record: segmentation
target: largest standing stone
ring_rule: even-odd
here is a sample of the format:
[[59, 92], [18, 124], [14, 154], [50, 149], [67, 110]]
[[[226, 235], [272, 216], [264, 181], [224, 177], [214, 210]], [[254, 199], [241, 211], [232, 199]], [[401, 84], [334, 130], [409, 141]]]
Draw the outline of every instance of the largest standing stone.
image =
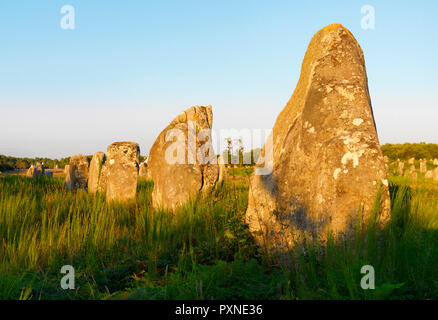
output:
[[[310, 43], [303, 61], [300, 78], [292, 97], [278, 117], [271, 133], [272, 143], [264, 146], [264, 156], [270, 158], [266, 162], [268, 174], [251, 176], [248, 208], [246, 214], [246, 220], [257, 241], [268, 248], [281, 248], [290, 247], [303, 236], [324, 236], [329, 229], [337, 236], [347, 233], [357, 221], [359, 208], [363, 207], [362, 219], [368, 219], [378, 192], [381, 189], [380, 204], [381, 202], [380, 221], [387, 222], [390, 205], [386, 170], [376, 131], [368, 88], [363, 52], [352, 34], [340, 24], [334, 24], [326, 27], [315, 34]], [[264, 173], [260, 169], [256, 169], [256, 173]]]
[[148, 160], [148, 167], [154, 186], [152, 197], [152, 202], [154, 207], [174, 210], [177, 206], [182, 205], [190, 198], [196, 197], [199, 192], [210, 190], [215, 187], [219, 177], [219, 167], [213, 149], [211, 141], [212, 115], [212, 106], [193, 106], [185, 111], [181, 112], [160, 134], [152, 146]]
[[133, 142], [115, 142], [110, 145], [107, 150], [107, 159], [105, 163], [106, 171], [101, 173], [106, 175], [105, 181], [106, 197], [106, 201], [116, 200], [120, 202], [123, 202], [135, 199], [136, 195], [139, 164], [140, 149], [138, 144]]

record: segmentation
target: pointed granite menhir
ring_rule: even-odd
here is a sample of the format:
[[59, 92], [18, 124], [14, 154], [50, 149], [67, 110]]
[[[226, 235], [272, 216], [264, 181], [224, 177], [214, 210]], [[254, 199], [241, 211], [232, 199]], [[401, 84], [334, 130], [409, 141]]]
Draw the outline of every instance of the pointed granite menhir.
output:
[[[378, 193], [380, 204], [379, 225], [388, 221], [390, 206], [386, 168], [377, 135], [368, 88], [364, 56], [359, 44], [349, 31], [340, 24], [333, 24], [322, 29], [313, 36], [305, 55], [298, 84], [291, 98], [277, 119], [272, 132], [272, 147], [271, 174], [251, 176], [249, 199], [246, 220], [258, 243], [270, 249], [290, 248], [304, 236], [316, 236], [324, 238], [330, 229], [335, 236], [348, 235], [360, 216], [363, 221], [368, 220]], [[270, 154], [264, 145], [264, 154]]]
[[182, 112], [159, 134], [151, 149], [148, 160], [148, 168], [151, 177], [154, 182], [154, 187], [152, 195], [152, 201], [153, 207], [174, 210], [177, 206], [185, 204], [189, 198], [196, 197], [199, 192], [210, 190], [215, 187], [219, 177], [219, 169], [211, 142], [212, 114], [212, 106], [194, 106]]

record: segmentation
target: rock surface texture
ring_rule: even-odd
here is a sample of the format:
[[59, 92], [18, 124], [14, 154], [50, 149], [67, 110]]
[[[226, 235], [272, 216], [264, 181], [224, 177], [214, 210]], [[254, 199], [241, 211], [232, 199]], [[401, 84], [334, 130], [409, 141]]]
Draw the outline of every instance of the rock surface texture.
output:
[[110, 145], [107, 150], [107, 157], [104, 168], [106, 167], [104, 174], [106, 175], [105, 185], [106, 193], [106, 200], [108, 201], [115, 200], [121, 202], [123, 202], [135, 199], [136, 195], [139, 164], [140, 149], [138, 144], [133, 142], [115, 142]]
[[[282, 249], [291, 247], [305, 235], [322, 237], [330, 229], [336, 237], [348, 236], [359, 215], [364, 221], [369, 218], [376, 196], [380, 194], [381, 211], [379, 215], [380, 225], [389, 219], [390, 203], [386, 168], [377, 135], [368, 88], [363, 52], [352, 34], [340, 24], [327, 26], [315, 34], [310, 43], [303, 61], [300, 78], [292, 97], [278, 117], [271, 133], [272, 149], [267, 142], [262, 150], [268, 172], [263, 172], [256, 168], [255, 174], [251, 177], [248, 208], [246, 214], [246, 220], [257, 242], [268, 249]], [[362, 213], [358, 215], [360, 206]]]
[[105, 153], [103, 152], [98, 152], [94, 154], [92, 159], [90, 163], [89, 171], [88, 188], [88, 192], [93, 194], [97, 192], [98, 190], [99, 183], [102, 176], [102, 169], [106, 159]]
[[182, 205], [191, 197], [196, 197], [199, 192], [203, 192], [215, 187], [219, 177], [219, 167], [211, 144], [212, 110], [211, 106], [194, 106], [180, 113], [160, 134], [152, 146], [148, 160], [148, 167], [151, 177], [154, 182], [154, 187], [152, 195], [152, 202], [154, 207], [174, 210], [177, 206]]
[[89, 162], [88, 158], [84, 155], [78, 154], [80, 155], [73, 155], [70, 159], [68, 170], [66, 174], [66, 178], [65, 183], [66, 188], [72, 191], [75, 191], [79, 189], [86, 189], [88, 184], [89, 168]]

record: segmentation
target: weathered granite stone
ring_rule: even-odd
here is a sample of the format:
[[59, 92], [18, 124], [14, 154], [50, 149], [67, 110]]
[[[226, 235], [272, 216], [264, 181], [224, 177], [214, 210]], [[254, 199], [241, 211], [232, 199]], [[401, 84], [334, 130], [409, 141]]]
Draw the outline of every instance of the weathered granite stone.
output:
[[438, 181], [438, 167], [434, 169], [433, 172], [433, 179], [434, 181]]
[[212, 112], [211, 106], [194, 106], [181, 113], [162, 131], [151, 148], [148, 160], [148, 166], [154, 185], [152, 197], [152, 203], [155, 208], [174, 209], [178, 206], [184, 204], [190, 198], [194, 198], [201, 192], [208, 191], [215, 186], [219, 177], [219, 169], [211, 142]]
[[87, 188], [89, 172], [89, 159], [84, 155], [78, 154], [70, 158], [69, 166], [65, 181], [65, 187], [72, 191], [76, 191], [80, 189], [86, 190]]
[[427, 161], [426, 159], [422, 159], [420, 162], [420, 171], [421, 173], [425, 173], [427, 170]]
[[408, 164], [414, 164], [415, 160], [415, 158], [411, 158], [408, 160]]
[[144, 160], [144, 162], [140, 163], [139, 167], [139, 177], [145, 179], [150, 179], [150, 176], [147, 164]]
[[102, 168], [105, 162], [106, 158], [105, 153], [103, 152], [98, 152], [94, 154], [92, 159], [90, 163], [89, 173], [88, 186], [88, 192], [93, 194], [97, 192], [98, 191], [99, 183], [100, 180], [102, 175]]
[[332, 231], [335, 237], [351, 236], [353, 227], [359, 217], [364, 221], [368, 220], [378, 193], [381, 209], [378, 218], [381, 226], [389, 220], [390, 204], [386, 168], [377, 135], [368, 89], [364, 58], [361, 48], [350, 32], [341, 25], [337, 24], [326, 27], [314, 35], [305, 55], [298, 84], [291, 98], [277, 119], [272, 132], [261, 153], [265, 160], [265, 170], [258, 165], [251, 179], [246, 220], [257, 242], [268, 249], [282, 249], [294, 246], [294, 240], [315, 236], [324, 238], [328, 230]]
[[404, 162], [398, 162], [398, 175], [401, 176], [403, 175], [404, 169]]
[[106, 197], [107, 201], [115, 200], [121, 202], [123, 202], [135, 199], [136, 195], [138, 175], [140, 149], [138, 144], [133, 142], [115, 142], [108, 147], [107, 154], [107, 159], [105, 165], [107, 168], [106, 177], [107, 175], [106, 186]]
[[425, 174], [425, 178], [433, 178], [433, 171], [432, 170], [428, 170]]
[[45, 166], [38, 162], [37, 161], [36, 165], [31, 165], [31, 167], [27, 170], [26, 175], [27, 177], [34, 178], [38, 176], [44, 176], [45, 174]]

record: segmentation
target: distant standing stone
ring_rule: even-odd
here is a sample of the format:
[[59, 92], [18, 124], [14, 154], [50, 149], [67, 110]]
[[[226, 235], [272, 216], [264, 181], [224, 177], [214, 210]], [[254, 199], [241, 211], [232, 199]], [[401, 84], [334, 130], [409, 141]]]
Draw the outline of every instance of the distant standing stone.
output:
[[434, 181], [438, 181], [438, 167], [434, 169], [433, 172], [433, 179]]
[[415, 160], [415, 158], [411, 158], [408, 160], [408, 164], [414, 164]]
[[403, 176], [404, 166], [404, 162], [399, 162], [398, 165], [398, 174], [399, 176]]
[[147, 164], [144, 160], [139, 166], [139, 177], [145, 179], [150, 179], [149, 171], [147, 165]]
[[97, 192], [98, 190], [99, 182], [101, 178], [102, 174], [102, 169], [106, 159], [105, 153], [103, 152], [98, 152], [94, 154], [92, 159], [90, 163], [89, 175], [88, 186], [88, 192], [93, 194]]
[[433, 161], [433, 165], [438, 166], [438, 159], [434, 159]]
[[89, 172], [89, 159], [84, 155], [78, 154], [70, 158], [70, 162], [65, 181], [65, 187], [72, 191], [76, 191], [80, 189], [86, 190], [87, 188]]
[[410, 178], [413, 180], [417, 180], [418, 178], [418, 174], [415, 170], [415, 172], [411, 172], [410, 174]]
[[108, 147], [106, 165], [107, 169], [106, 194], [106, 200], [109, 201], [114, 200], [123, 202], [135, 199], [136, 196], [139, 164], [140, 149], [138, 144], [133, 142], [115, 142]]
[[425, 178], [433, 178], [433, 171], [432, 170], [428, 170], [425, 175]]
[[31, 167], [27, 170], [26, 175], [28, 177], [33, 178], [39, 176], [44, 176], [45, 174], [45, 167], [40, 163], [38, 161], [36, 165], [31, 165]]
[[425, 173], [427, 170], [427, 161], [428, 160], [424, 159], [420, 161], [420, 171], [421, 173]]

